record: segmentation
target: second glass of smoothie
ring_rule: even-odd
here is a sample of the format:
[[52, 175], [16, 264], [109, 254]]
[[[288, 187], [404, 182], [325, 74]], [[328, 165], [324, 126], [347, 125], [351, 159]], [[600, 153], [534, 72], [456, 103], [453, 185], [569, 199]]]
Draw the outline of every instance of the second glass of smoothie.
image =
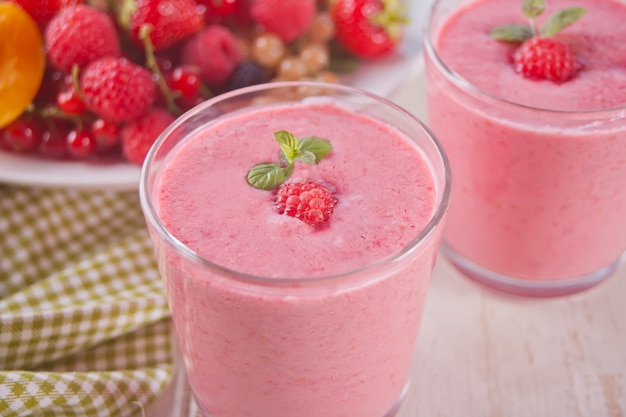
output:
[[539, 24], [556, 11], [575, 4], [587, 10], [583, 17], [553, 36], [573, 49], [583, 67], [575, 77], [565, 82], [530, 79], [514, 71], [511, 58], [516, 45], [490, 38], [490, 31], [501, 24], [525, 24], [521, 0], [439, 0], [434, 4], [424, 40], [427, 82], [428, 123], [443, 144], [449, 156], [455, 183], [443, 245], [445, 252], [454, 265], [472, 279], [500, 291], [525, 296], [559, 296], [590, 288], [610, 275], [616, 268], [626, 246], [626, 51], [624, 39], [616, 29], [626, 21], [626, 3], [615, 0], [549, 0]]
[[[140, 193], [192, 392], [205, 417], [392, 417], [408, 388], [412, 358], [426, 294], [437, 252], [450, 191], [449, 170], [445, 154], [426, 128], [410, 114], [386, 100], [347, 87], [305, 83], [274, 83], [231, 92], [217, 97], [188, 112], [164, 132], [151, 151], [143, 168]], [[275, 132], [290, 131], [304, 149], [319, 154], [319, 149], [304, 138], [323, 138], [333, 145], [323, 159], [312, 162], [309, 154], [294, 164], [286, 182], [315, 181], [332, 189], [336, 204], [328, 221], [313, 225], [279, 212], [273, 200], [276, 191], [253, 188], [247, 180], [248, 169], [263, 163], [276, 163], [283, 167], [289, 166], [289, 151], [280, 155]]]

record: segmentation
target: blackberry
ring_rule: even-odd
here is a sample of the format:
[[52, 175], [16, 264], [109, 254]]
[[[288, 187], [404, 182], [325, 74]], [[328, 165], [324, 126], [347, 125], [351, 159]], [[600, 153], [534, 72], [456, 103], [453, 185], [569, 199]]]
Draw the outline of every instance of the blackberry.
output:
[[232, 90], [253, 85], [264, 83], [270, 80], [266, 71], [260, 66], [252, 62], [242, 62], [236, 69], [232, 76], [230, 78], [228, 84], [228, 89]]

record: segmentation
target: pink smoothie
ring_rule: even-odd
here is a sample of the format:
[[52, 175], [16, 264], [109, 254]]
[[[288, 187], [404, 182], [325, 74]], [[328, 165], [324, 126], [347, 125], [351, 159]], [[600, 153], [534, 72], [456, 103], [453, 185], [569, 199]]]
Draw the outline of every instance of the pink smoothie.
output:
[[[175, 237], [195, 252], [218, 265], [241, 273], [283, 279], [280, 283], [254, 283], [214, 267], [195, 266], [155, 238], [157, 255], [168, 260], [160, 263], [190, 381], [201, 407], [213, 417], [381, 417], [395, 404], [407, 382], [424, 299], [437, 248], [438, 232], [393, 264], [380, 267], [370, 265], [400, 252], [421, 232], [433, 216], [438, 195], [431, 170], [422, 153], [397, 129], [370, 117], [347, 110], [326, 99], [305, 104], [266, 107], [227, 116], [191, 135], [167, 161], [157, 184], [157, 213]], [[245, 182], [246, 172], [257, 163], [277, 161], [279, 150], [272, 133], [285, 129], [297, 137], [316, 136], [330, 140], [334, 150], [317, 165], [297, 164], [292, 177], [322, 180], [334, 186], [338, 202], [329, 224], [316, 229], [296, 219], [278, 214], [271, 201], [271, 192], [254, 189]], [[359, 269], [363, 270], [342, 278], [322, 278]]]
[[[556, 280], [588, 274], [616, 261], [626, 248], [626, 48], [624, 24], [626, 20], [626, 3], [614, 0], [549, 0], [544, 17], [567, 6], [581, 6], [587, 10], [587, 15], [555, 36], [571, 47], [584, 64], [584, 69], [573, 79], [562, 84], [527, 79], [514, 72], [510, 59], [514, 47], [491, 39], [487, 33], [496, 26], [508, 23], [525, 23], [521, 10], [521, 0], [473, 0], [451, 13], [434, 33], [433, 42], [442, 62], [483, 92], [456, 85], [435, 66], [431, 55], [427, 54], [429, 124], [443, 144], [450, 158], [455, 185], [444, 240], [450, 248], [480, 266], [507, 276], [533, 280]], [[540, 109], [570, 111], [565, 113]]]

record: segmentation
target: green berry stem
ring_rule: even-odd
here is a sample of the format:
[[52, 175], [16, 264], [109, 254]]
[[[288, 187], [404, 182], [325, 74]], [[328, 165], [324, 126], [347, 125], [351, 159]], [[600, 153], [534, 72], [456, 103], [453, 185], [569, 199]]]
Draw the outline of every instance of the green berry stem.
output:
[[40, 116], [45, 120], [51, 118], [55, 118], [67, 120], [71, 121], [75, 125], [78, 130], [83, 130], [83, 122], [82, 118], [76, 115], [69, 114], [64, 112], [56, 106], [49, 106], [39, 111]]
[[200, 84], [199, 90], [200, 94], [204, 99], [208, 99], [214, 97], [215, 95], [202, 81]]
[[169, 112], [177, 116], [182, 114], [181, 108], [177, 105], [175, 101], [180, 95], [172, 91], [167, 84], [155, 58], [154, 47], [149, 35], [153, 28], [151, 24], [146, 24], [141, 27], [139, 33], [139, 39], [141, 39], [144, 45], [146, 66], [155, 76], [157, 85], [165, 99], [167, 108]]
[[85, 100], [83, 92], [80, 86], [79, 77], [80, 67], [76, 64], [72, 65], [71, 76], [72, 85], [78, 97], [84, 102], [85, 102]]

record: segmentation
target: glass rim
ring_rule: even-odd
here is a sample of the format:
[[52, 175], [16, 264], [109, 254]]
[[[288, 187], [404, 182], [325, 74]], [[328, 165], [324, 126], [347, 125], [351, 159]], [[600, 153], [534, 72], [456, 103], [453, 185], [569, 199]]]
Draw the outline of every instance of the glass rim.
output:
[[[415, 116], [400, 106], [385, 98], [358, 88], [338, 84], [310, 81], [284, 81], [265, 83], [233, 90], [211, 98], [189, 110], [180, 116], [161, 133], [150, 149], [141, 168], [139, 187], [139, 194], [142, 210], [147, 221], [162, 239], [184, 257], [219, 274], [245, 283], [269, 286], [292, 286], [295, 282], [301, 286], [307, 286], [319, 283], [343, 280], [367, 271], [390, 265], [404, 258], [417, 249], [441, 226], [449, 204], [451, 189], [451, 170], [448, 158], [441, 143], [427, 126]], [[218, 103], [240, 96], [258, 92], [296, 87], [304, 87], [321, 88], [345, 94], [350, 94], [364, 97], [389, 107], [401, 114], [422, 131], [434, 147], [440, 161], [425, 160], [428, 164], [437, 163], [443, 165], [443, 186], [438, 188], [437, 203], [428, 221], [416, 236], [394, 253], [358, 268], [339, 273], [310, 278], [296, 277], [269, 277], [245, 272], [223, 266], [201, 255], [177, 239], [162, 222], [156, 211], [153, 201], [153, 193], [149, 186], [150, 173], [159, 149], [176, 130], [193, 117]], [[422, 150], [422, 157], [427, 158]], [[434, 177], [435, 183], [439, 182]]]
[[517, 108], [526, 111], [540, 112], [562, 116], [570, 116], [573, 118], [578, 118], [587, 119], [595, 115], [604, 115], [603, 119], [609, 115], [626, 111], [626, 105], [602, 109], [576, 110], [566, 110], [550, 109], [536, 106], [526, 105], [502, 98], [494, 94], [488, 92], [474, 84], [448, 66], [438, 53], [432, 38], [432, 35], [434, 31], [433, 20], [438, 7], [444, 0], [435, 0], [429, 10], [422, 34], [423, 41], [422, 42], [425, 54], [432, 57], [433, 61], [441, 73], [445, 75], [454, 85], [463, 90], [480, 99]]

